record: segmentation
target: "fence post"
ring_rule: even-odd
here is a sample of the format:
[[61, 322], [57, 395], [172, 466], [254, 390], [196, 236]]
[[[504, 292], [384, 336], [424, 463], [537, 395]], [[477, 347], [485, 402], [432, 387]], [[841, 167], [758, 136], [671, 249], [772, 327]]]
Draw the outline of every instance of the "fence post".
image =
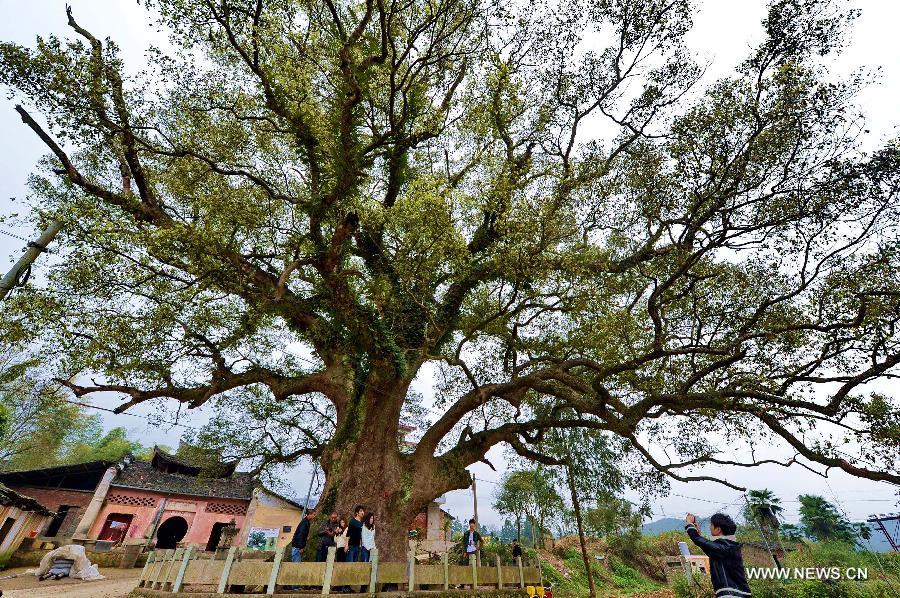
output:
[[326, 595], [330, 594], [336, 550], [336, 546], [330, 546], [328, 549], [326, 563], [325, 575], [323, 582], [321, 594]]
[[227, 586], [227, 582], [237, 549], [238, 548], [232, 545], [227, 554], [217, 590], [217, 594], [224, 594]]
[[523, 564], [521, 556], [516, 558], [519, 575], [519, 584], [520, 588], [525, 588]]
[[174, 551], [173, 556], [166, 571], [165, 577], [161, 583], [160, 589], [165, 591], [169, 587], [170, 587], [174, 580], [171, 580], [172, 576], [172, 572], [175, 567], [175, 562], [182, 558], [185, 551], [185, 548], [179, 548]]
[[415, 590], [415, 565], [416, 543], [413, 539], [409, 541], [408, 564], [407, 568], [408, 576], [408, 592], [411, 592]]
[[143, 569], [139, 578], [139, 582], [138, 587], [144, 587], [147, 581], [146, 577], [149, 571], [149, 567], [155, 560], [155, 551], [149, 552]]
[[495, 559], [497, 571], [498, 581], [498, 589], [502, 589], [503, 587], [502, 571], [501, 560], [499, 554], [495, 555]]
[[163, 569], [165, 565], [165, 560], [168, 553], [164, 550], [160, 555], [159, 562], [159, 566], [156, 570], [152, 578], [152, 581], [149, 582], [149, 586], [144, 586], [154, 590], [156, 585], [158, 581]]
[[266, 592], [269, 595], [274, 595], [277, 580], [281, 564], [285, 550], [283, 546], [276, 549], [272, 569], [270, 574], [269, 581]]
[[472, 571], [472, 585], [473, 593], [477, 591], [478, 580], [477, 573], [477, 561], [476, 556], [474, 553], [470, 555], [470, 563]]
[[442, 555], [443, 575], [444, 585], [443, 583], [444, 590], [449, 590], [449, 555], [446, 551]]
[[370, 573], [369, 594], [372, 595], [376, 594], [378, 565], [378, 548], [374, 546], [370, 552], [370, 561], [371, 569]]
[[171, 592], [176, 593], [181, 591], [186, 570], [193, 555], [194, 547], [188, 547], [186, 549], [175, 580]]

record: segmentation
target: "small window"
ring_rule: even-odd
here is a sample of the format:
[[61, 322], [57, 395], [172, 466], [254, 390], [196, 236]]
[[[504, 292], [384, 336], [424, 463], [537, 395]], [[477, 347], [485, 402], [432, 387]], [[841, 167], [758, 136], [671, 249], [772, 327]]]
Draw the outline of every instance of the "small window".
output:
[[55, 537], [58, 533], [71, 507], [68, 505], [60, 505], [56, 514], [47, 529], [44, 535], [46, 537]]
[[283, 533], [287, 533], [291, 532], [292, 528], [292, 526], [283, 526], [282, 531]]
[[12, 517], [8, 517], [0, 527], [0, 546], [5, 541], [8, 535], [16, 520]]

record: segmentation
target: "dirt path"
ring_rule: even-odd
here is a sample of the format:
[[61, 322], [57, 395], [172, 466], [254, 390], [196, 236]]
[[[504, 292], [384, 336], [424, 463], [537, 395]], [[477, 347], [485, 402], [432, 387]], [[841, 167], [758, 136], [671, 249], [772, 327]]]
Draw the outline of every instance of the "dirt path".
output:
[[[33, 575], [25, 575], [12, 579], [0, 581], [0, 587], [3, 591], [3, 598], [124, 598], [137, 585], [140, 569], [123, 570], [110, 568], [100, 571], [107, 579], [87, 582], [79, 580], [65, 579], [57, 581], [49, 581], [39, 582]], [[0, 577], [26, 572], [25, 568], [0, 571]]]

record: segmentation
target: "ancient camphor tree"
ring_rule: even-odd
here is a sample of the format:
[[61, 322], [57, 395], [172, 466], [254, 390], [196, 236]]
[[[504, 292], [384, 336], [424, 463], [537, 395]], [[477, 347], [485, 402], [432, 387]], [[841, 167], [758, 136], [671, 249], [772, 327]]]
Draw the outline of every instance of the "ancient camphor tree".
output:
[[[125, 397], [121, 410], [146, 401], [173, 400], [194, 408], [209, 402], [222, 415], [202, 436], [263, 466], [319, 458], [327, 477], [323, 504], [346, 510], [359, 501], [377, 510], [384, 526], [377, 540], [388, 559], [401, 554], [407, 522], [433, 497], [470, 484], [466, 469], [499, 443], [548, 465], [560, 462], [539, 450], [547, 429], [586, 428], [607, 431], [631, 457], [678, 479], [714, 479], [703, 464], [798, 463], [897, 483], [897, 406], [865, 385], [895, 373], [900, 359], [897, 204], [900, 156], [895, 144], [865, 155], [862, 125], [850, 102], [862, 81], [833, 82], [822, 64], [841, 44], [848, 13], [822, 0], [777, 0], [765, 21], [766, 40], [728, 77], [708, 85], [682, 41], [691, 24], [689, 3], [677, 0], [585, 0], [512, 4], [477, 0], [323, 0], [157, 0], [149, 3], [171, 35], [171, 50], [150, 52], [144, 72], [126, 71], [113, 41], [98, 39], [70, 13], [72, 40], [42, 39], [33, 50], [6, 43], [0, 47], [0, 77], [19, 96], [21, 117], [51, 153], [32, 182], [35, 221], [58, 217], [66, 223], [59, 256], [3, 309], [10, 334], [20, 338], [40, 331], [43, 355], [54, 358], [61, 379], [78, 397], [111, 390]], [[439, 371], [438, 400], [413, 448], [398, 445], [398, 425], [421, 404], [409, 386], [422, 370]], [[782, 452], [727, 458], [722, 448], [753, 445], [762, 439]]]

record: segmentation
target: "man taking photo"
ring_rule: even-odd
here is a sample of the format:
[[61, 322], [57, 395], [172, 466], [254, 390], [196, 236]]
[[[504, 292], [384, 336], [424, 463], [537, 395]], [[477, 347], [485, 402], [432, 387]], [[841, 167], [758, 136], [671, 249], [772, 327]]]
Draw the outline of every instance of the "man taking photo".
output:
[[697, 546], [709, 557], [711, 580], [717, 598], [747, 598], [751, 596], [750, 588], [747, 582], [740, 545], [735, 539], [736, 525], [729, 515], [718, 513], [714, 514], [710, 520], [710, 528], [713, 540], [706, 539], [700, 533], [696, 516], [687, 513], [685, 529], [693, 543]]

